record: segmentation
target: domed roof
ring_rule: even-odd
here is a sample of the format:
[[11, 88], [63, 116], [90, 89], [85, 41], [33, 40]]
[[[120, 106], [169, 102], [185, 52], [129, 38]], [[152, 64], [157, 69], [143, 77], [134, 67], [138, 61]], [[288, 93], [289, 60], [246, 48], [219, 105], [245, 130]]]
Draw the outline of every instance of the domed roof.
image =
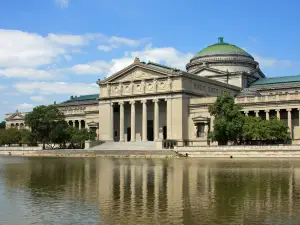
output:
[[222, 55], [238, 55], [245, 56], [253, 58], [252, 56], [242, 49], [234, 45], [227, 43], [226, 44], [223, 40], [223, 37], [219, 37], [218, 40], [219, 40], [218, 43], [211, 45], [205, 48], [196, 54], [193, 58], [194, 59], [205, 56]]

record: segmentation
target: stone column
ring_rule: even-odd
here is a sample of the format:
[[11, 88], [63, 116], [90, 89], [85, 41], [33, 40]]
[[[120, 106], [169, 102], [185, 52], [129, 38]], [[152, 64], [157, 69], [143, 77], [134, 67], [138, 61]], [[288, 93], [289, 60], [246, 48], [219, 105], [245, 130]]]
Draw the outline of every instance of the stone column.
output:
[[75, 129], [76, 125], [75, 124], [76, 120], [73, 120], [73, 126]]
[[277, 117], [278, 120], [280, 120], [280, 109], [276, 109]]
[[158, 140], [159, 138], [159, 106], [158, 102], [159, 104], [159, 99], [155, 99], [153, 100], [154, 104], [154, 140]]
[[135, 134], [136, 136], [135, 127], [135, 101], [131, 101], [130, 103], [131, 105], [131, 142], [135, 142], [136, 139]]
[[147, 141], [147, 100], [142, 100], [143, 107], [142, 118], [142, 141]]
[[114, 114], [113, 116], [114, 112], [114, 103], [110, 103], [110, 124], [109, 122], [110, 126], [110, 134], [109, 136], [110, 140], [114, 141], [114, 121], [113, 123], [114, 119]]
[[266, 120], [269, 120], [270, 119], [269, 114], [269, 110], [265, 110], [266, 116]]
[[256, 117], [259, 117], [259, 110], [256, 110], [255, 112], [254, 110]]
[[120, 108], [120, 142], [124, 142], [124, 102], [119, 102]]
[[79, 122], [79, 127], [78, 127], [80, 131], [81, 129], [81, 120], [77, 121]]
[[211, 116], [210, 125], [210, 131], [212, 132], [214, 129], [214, 116]]
[[167, 101], [166, 108], [167, 126], [167, 139], [172, 139], [172, 99], [170, 98], [166, 98], [166, 103]]
[[291, 113], [291, 109], [286, 109], [286, 110], [288, 114], [288, 126], [291, 133], [292, 133], [292, 124]]
[[245, 116], [248, 116], [249, 111], [248, 113], [248, 111], [244, 111]]
[[298, 108], [299, 114], [299, 127], [300, 125], [300, 108]]

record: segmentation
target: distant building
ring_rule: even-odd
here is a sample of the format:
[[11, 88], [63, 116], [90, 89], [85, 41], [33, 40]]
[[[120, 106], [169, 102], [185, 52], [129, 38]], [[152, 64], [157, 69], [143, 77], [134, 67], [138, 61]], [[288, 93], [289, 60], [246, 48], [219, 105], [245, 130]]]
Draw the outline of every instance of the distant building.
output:
[[[294, 144], [300, 140], [299, 120], [300, 96], [300, 76], [291, 76], [271, 78], [266, 78], [253, 57], [241, 48], [224, 42], [220, 37], [218, 43], [211, 45], [197, 53], [186, 66], [186, 71], [181, 70], [151, 62], [145, 63], [136, 58], [132, 64], [104, 80], [98, 80], [100, 94], [74, 97], [57, 105], [64, 113], [69, 124], [76, 127], [95, 129], [100, 140], [124, 142], [145, 141], [152, 141], [162, 139], [178, 140], [178, 145], [187, 145], [194, 146], [207, 144], [207, 133], [213, 129], [213, 120], [208, 111], [208, 106], [214, 103], [217, 96], [228, 93], [236, 96], [236, 103], [243, 105], [243, 113], [250, 116], [259, 116], [267, 120], [274, 116], [286, 121], [292, 134]], [[24, 113], [18, 112], [6, 114], [6, 127], [24, 127]]]

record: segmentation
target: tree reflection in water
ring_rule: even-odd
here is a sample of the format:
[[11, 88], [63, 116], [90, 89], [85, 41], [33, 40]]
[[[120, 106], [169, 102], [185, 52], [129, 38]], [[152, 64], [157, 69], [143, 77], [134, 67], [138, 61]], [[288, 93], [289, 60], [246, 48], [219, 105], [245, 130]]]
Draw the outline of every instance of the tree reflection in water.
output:
[[29, 224], [35, 221], [39, 221], [44, 224], [50, 224], [54, 222], [62, 224], [129, 224], [254, 224], [261, 224], [272, 221], [273, 224], [295, 218], [300, 207], [298, 202], [300, 182], [300, 161], [278, 160], [217, 160], [189, 159], [120, 159], [104, 158], [90, 159], [58, 158], [16, 158], [9, 157], [0, 159], [0, 190], [5, 198], [0, 204], [4, 210], [0, 214], [0, 218], [5, 218], [9, 223], [5, 201], [9, 202], [11, 207], [22, 208], [26, 215], [17, 210], [15, 214], [24, 224]]

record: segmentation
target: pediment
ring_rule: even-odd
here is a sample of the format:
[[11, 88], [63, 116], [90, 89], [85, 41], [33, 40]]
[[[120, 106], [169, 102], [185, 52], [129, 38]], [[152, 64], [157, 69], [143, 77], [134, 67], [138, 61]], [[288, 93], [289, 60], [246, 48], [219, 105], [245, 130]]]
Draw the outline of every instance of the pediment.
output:
[[226, 75], [226, 72], [220, 70], [207, 67], [202, 67], [192, 73], [202, 76], [209, 76], [222, 75]]
[[209, 121], [209, 118], [207, 117], [200, 116], [196, 116], [191, 119], [195, 122], [204, 122], [205, 123]]
[[25, 119], [24, 115], [23, 115], [19, 112], [18, 111], [16, 112], [9, 117], [8, 116], [8, 120], [24, 120]]
[[101, 84], [110, 83], [117, 82], [115, 83], [121, 82], [125, 82], [137, 80], [158, 79], [163, 77], [167, 77], [171, 75], [166, 72], [165, 72], [151, 68], [148, 66], [141, 63], [137, 64], [136, 63], [129, 66], [106, 79], [101, 82]]

